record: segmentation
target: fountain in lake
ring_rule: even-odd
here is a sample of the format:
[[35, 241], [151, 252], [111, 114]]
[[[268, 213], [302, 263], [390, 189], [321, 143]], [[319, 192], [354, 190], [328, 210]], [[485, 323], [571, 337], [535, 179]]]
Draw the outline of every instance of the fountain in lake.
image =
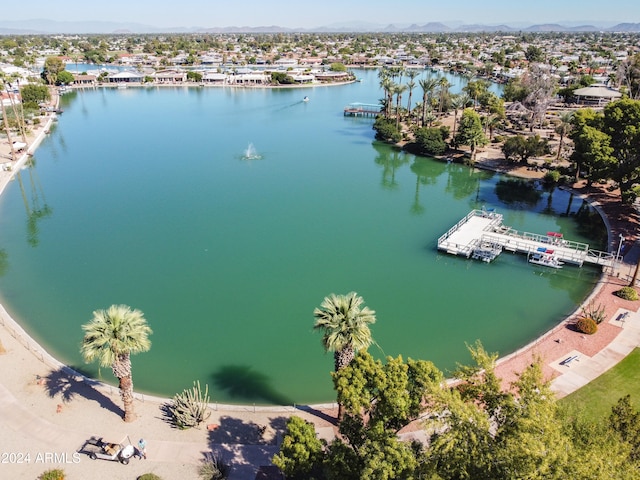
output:
[[243, 159], [247, 160], [251, 160], [260, 159], [263, 157], [259, 154], [258, 154], [253, 144], [251, 143], [250, 142], [244, 153], [243, 158]]

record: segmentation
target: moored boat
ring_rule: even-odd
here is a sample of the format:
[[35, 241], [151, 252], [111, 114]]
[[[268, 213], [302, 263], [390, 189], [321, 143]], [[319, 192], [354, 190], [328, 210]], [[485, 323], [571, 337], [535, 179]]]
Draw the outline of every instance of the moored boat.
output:
[[528, 261], [533, 264], [557, 269], [562, 268], [563, 262], [558, 259], [553, 250], [539, 248], [538, 251], [529, 253], [528, 257]]

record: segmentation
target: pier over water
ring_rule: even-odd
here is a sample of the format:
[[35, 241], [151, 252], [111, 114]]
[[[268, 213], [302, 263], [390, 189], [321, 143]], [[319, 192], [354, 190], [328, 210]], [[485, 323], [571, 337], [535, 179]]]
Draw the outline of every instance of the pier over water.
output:
[[503, 224], [503, 216], [494, 211], [485, 209], [480, 210], [474, 209], [438, 239], [438, 250], [444, 251], [450, 254], [481, 259], [488, 261], [493, 260], [503, 249], [508, 251], [527, 254], [539, 252], [548, 249], [552, 249], [555, 256], [562, 262], [582, 266], [584, 262], [604, 266], [612, 266], [615, 260], [615, 255], [611, 253], [590, 249], [588, 244], [566, 240], [559, 234], [552, 232], [545, 234], [539, 234], [524, 232], [519, 232]]

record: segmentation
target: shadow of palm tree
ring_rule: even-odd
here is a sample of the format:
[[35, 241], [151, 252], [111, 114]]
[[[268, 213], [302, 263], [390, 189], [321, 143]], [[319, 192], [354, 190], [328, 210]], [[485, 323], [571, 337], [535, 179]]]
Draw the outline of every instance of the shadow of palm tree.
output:
[[[295, 408], [301, 411], [303, 411], [309, 414], [326, 421], [332, 425], [337, 425], [337, 408], [336, 411], [336, 416], [332, 415], [323, 411], [307, 405], [296, 405]], [[283, 431], [287, 428], [285, 424]]]
[[64, 402], [71, 402], [76, 396], [97, 402], [101, 407], [110, 411], [122, 417], [125, 412], [109, 398], [99, 391], [97, 389], [99, 382], [80, 376], [77, 371], [66, 367], [62, 367], [52, 372], [44, 378], [44, 384], [47, 394], [52, 398], [59, 395]]
[[235, 365], [221, 366], [220, 369], [212, 375], [213, 380], [218, 389], [225, 391], [233, 400], [263, 402], [275, 405], [292, 405], [293, 402], [288, 398], [273, 389], [269, 383], [269, 378], [264, 374], [254, 370], [250, 366]]

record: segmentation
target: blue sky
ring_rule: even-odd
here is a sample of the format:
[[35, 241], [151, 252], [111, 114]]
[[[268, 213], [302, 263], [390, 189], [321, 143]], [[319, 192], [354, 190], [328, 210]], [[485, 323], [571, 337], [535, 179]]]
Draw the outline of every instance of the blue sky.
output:
[[308, 28], [339, 23], [365, 22], [380, 24], [423, 24], [431, 21], [494, 24], [504, 23], [529, 25], [539, 23], [558, 22], [612, 24], [622, 22], [640, 22], [640, 2], [633, 0], [464, 0], [451, 1], [443, 0], [323, 0], [312, 1], [296, 0], [172, 0], [111, 0], [99, 2], [89, 2], [85, 0], [19, 0], [6, 2], [1, 11], [2, 20], [45, 19], [63, 21], [127, 21], [160, 27], [191, 27], [258, 26], [273, 25]]

